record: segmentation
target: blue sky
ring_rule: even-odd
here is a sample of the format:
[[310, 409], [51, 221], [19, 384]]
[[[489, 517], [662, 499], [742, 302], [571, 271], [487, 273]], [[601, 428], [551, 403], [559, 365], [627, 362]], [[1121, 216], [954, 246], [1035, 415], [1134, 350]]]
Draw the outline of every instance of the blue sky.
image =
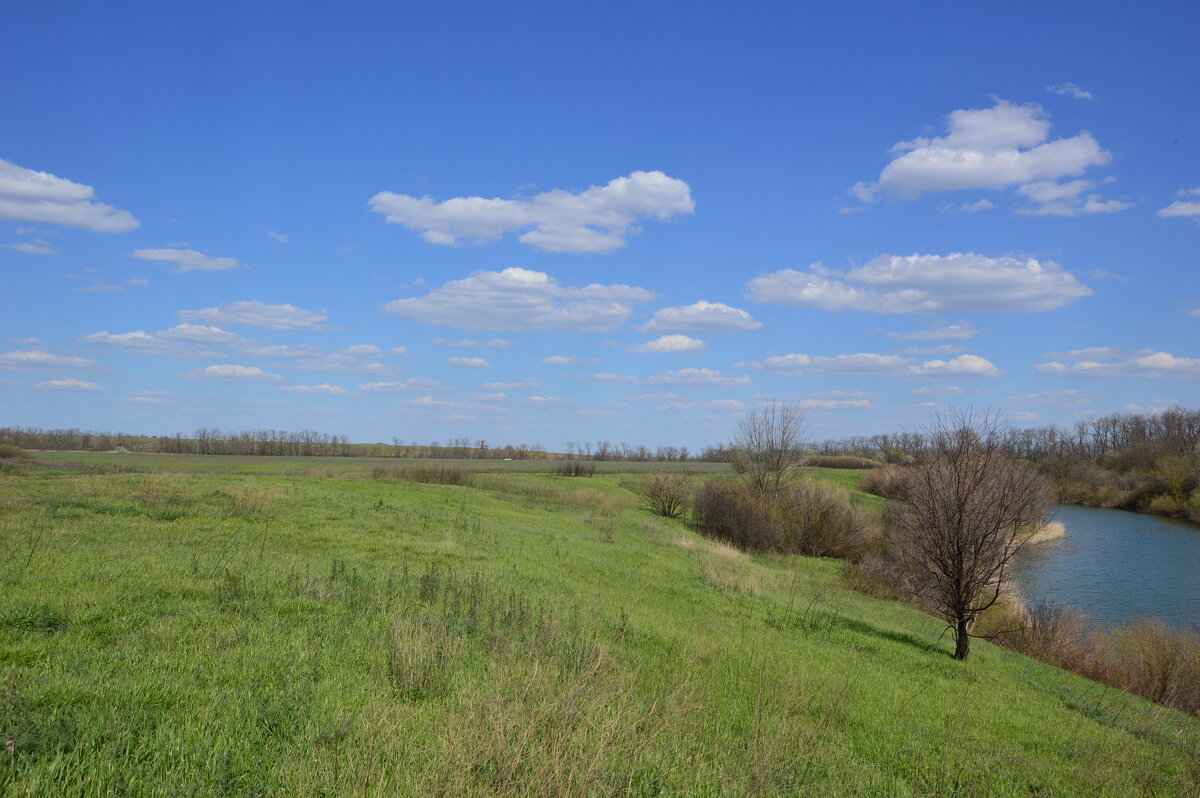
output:
[[562, 446], [582, 439], [696, 447], [723, 440], [746, 409], [768, 395], [803, 405], [816, 439], [916, 427], [945, 406], [996, 407], [1018, 425], [1062, 423], [1114, 410], [1198, 405], [1200, 380], [1200, 111], [1195, 101], [1200, 10], [1193, 2], [1128, 6], [1014, 3], [999, 7], [823, 4], [407, 4], [49, 4], [8, 8], [0, 40], [7, 114], [0, 131], [0, 260], [6, 301], [0, 328], [0, 423], [168, 434], [198, 427], [316, 429], [362, 441], [476, 439]]

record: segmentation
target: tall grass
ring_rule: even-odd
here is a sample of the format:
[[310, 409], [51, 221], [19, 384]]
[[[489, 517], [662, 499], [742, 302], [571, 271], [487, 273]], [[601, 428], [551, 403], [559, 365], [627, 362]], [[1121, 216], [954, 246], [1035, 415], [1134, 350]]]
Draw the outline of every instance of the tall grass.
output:
[[396, 479], [414, 483], [468, 486], [472, 484], [472, 472], [464, 467], [455, 465], [428, 464], [430, 465], [396, 466], [375, 466], [369, 471], [371, 479]]
[[574, 477], [590, 477], [594, 475], [596, 471], [596, 466], [594, 462], [583, 461], [566, 460], [562, 461], [556, 461], [551, 472], [559, 476]]
[[685, 472], [662, 472], [651, 475], [647, 480], [642, 493], [642, 500], [645, 506], [655, 514], [668, 518], [678, 518], [685, 514], [691, 498], [691, 475]]

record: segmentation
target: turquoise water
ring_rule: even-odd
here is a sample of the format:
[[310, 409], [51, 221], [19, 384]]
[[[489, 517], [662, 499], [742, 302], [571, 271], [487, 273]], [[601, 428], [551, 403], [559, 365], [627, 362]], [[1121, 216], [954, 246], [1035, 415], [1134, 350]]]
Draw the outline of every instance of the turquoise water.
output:
[[1014, 578], [1028, 604], [1041, 599], [1053, 604], [1069, 604], [1081, 607], [1106, 624], [1115, 625], [1134, 615], [1157, 616], [1182, 627], [1200, 623], [1200, 529], [1191, 525], [1145, 514], [1076, 506], [1058, 505], [1052, 507], [1051, 519], [1065, 524], [1066, 538], [1025, 547], [1014, 570]]

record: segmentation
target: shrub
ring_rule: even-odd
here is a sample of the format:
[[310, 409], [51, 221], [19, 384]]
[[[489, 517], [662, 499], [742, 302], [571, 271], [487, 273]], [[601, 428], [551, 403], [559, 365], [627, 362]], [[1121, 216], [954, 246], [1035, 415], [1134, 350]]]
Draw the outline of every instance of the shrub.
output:
[[11, 459], [22, 460], [31, 459], [27, 451], [18, 446], [10, 444], [0, 444], [0, 459]]
[[661, 472], [653, 474], [648, 478], [642, 493], [642, 500], [651, 511], [658, 515], [669, 518], [677, 518], [683, 515], [686, 510], [691, 493], [691, 475], [684, 472]]
[[371, 474], [372, 479], [397, 479], [416, 483], [467, 486], [471, 484], [471, 471], [461, 466], [451, 465], [420, 465], [404, 467], [377, 466], [372, 469]]
[[809, 467], [831, 468], [836, 469], [872, 469], [881, 467], [882, 463], [868, 458], [849, 455], [811, 455], [805, 459], [804, 466]]
[[872, 517], [853, 507], [847, 492], [834, 486], [806, 479], [793, 481], [777, 494], [764, 494], [741, 482], [726, 477], [709, 481], [697, 491], [693, 504], [693, 519], [698, 529], [707, 536], [750, 550], [856, 559], [874, 547], [879, 536], [878, 524]]
[[859, 485], [864, 491], [886, 498], [898, 501], [904, 501], [907, 472], [903, 466], [889, 464], [871, 471], [860, 478]]
[[1200, 715], [1200, 633], [1172, 629], [1159, 619], [1136, 619], [1117, 628], [1112, 635], [1112, 649], [1115, 656], [1119, 686], [1153, 702], [1185, 712]]
[[1143, 505], [1144, 510], [1149, 513], [1160, 515], [1177, 516], [1184, 514], [1184, 505], [1177, 499], [1173, 496], [1168, 494], [1162, 494], [1151, 499]]
[[575, 477], [592, 477], [595, 473], [596, 467], [594, 463], [585, 461], [557, 461], [553, 469], [553, 473], [560, 476]]

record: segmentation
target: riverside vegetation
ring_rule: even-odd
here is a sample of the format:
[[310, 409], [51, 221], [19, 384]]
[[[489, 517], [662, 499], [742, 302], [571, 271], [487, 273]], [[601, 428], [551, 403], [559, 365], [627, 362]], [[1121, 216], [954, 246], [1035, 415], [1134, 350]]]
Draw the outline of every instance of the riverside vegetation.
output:
[[[650, 476], [613, 465], [580, 480], [507, 462], [490, 472], [469, 464], [420, 470], [390, 461], [105, 456], [62, 453], [0, 463], [0, 793], [7, 795], [1029, 795], [1200, 795], [1200, 722], [982, 641], [968, 663], [952, 661], [941, 623], [908, 605], [847, 590], [841, 561], [798, 553], [744, 552], [694, 533], [684, 521], [655, 515], [642, 500]], [[831, 519], [878, 508], [882, 499], [840, 492], [864, 472], [815, 470], [802, 488], [831, 506]]]

